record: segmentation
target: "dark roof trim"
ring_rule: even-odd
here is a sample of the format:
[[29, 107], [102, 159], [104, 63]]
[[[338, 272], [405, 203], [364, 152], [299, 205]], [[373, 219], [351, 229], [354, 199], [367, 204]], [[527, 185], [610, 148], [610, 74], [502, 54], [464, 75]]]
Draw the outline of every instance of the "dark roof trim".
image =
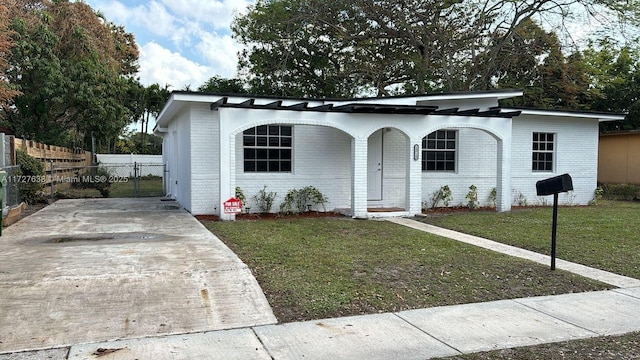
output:
[[500, 90], [488, 90], [468, 91], [438, 92], [422, 94], [407, 94], [391, 96], [360, 97], [348, 98], [335, 98], [331, 97], [323, 98], [299, 97], [291, 96], [261, 95], [257, 95], [237, 93], [203, 92], [193, 91], [175, 90], [170, 93], [174, 94], [209, 95], [228, 97], [241, 97], [259, 99], [275, 99], [309, 101], [334, 101], [338, 102], [367, 100], [367, 101], [379, 99], [383, 100], [388, 99], [397, 99], [421, 97], [437, 97], [458, 96], [463, 97], [481, 95], [508, 95], [517, 96], [521, 94], [523, 90], [511, 89], [504, 89]]
[[459, 110], [458, 108], [440, 109], [436, 106], [391, 105], [383, 104], [353, 103], [335, 106], [334, 104], [328, 104], [310, 107], [308, 102], [302, 102], [291, 105], [283, 105], [281, 100], [265, 104], [255, 104], [255, 97], [240, 103], [229, 103], [227, 98], [225, 97], [211, 104], [211, 111], [220, 108], [261, 109], [276, 110], [327, 112], [373, 114], [392, 114], [415, 115], [452, 115], [461, 116], [492, 117], [509, 118], [520, 115], [520, 111], [502, 112], [499, 108], [494, 108], [486, 111], [482, 111], [478, 109]]

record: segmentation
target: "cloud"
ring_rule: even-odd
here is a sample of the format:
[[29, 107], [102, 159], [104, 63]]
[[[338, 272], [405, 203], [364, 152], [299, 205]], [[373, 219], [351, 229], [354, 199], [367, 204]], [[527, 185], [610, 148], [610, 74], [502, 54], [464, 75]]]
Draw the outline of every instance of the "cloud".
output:
[[234, 15], [239, 12], [241, 13], [245, 11], [251, 2], [244, 0], [224, 0], [220, 1], [204, 0], [162, 0], [165, 6], [172, 10], [173, 13], [183, 18], [203, 24], [216, 30], [229, 29]]
[[140, 48], [140, 70], [139, 74], [141, 83], [147, 86], [154, 83], [157, 83], [162, 86], [169, 85], [169, 90], [179, 90], [185, 88], [189, 84], [191, 90], [195, 90], [199, 86], [214, 75], [213, 70], [209, 67], [201, 65], [184, 57], [180, 54], [167, 49], [154, 42], [150, 42]]
[[238, 59], [237, 54], [241, 49], [240, 45], [233, 40], [229, 35], [220, 36], [214, 33], [207, 33], [202, 34], [200, 43], [196, 46], [197, 52], [210, 63], [217, 71], [215, 75], [217, 75], [228, 78], [233, 77], [236, 71]]
[[156, 83], [161, 85], [170, 84], [172, 89], [183, 89], [187, 84], [194, 90], [211, 77], [215, 75], [229, 78], [235, 75], [237, 64], [237, 56], [240, 46], [231, 38], [229, 27], [235, 14], [244, 13], [253, 1], [241, 0], [86, 0], [93, 8], [102, 12], [108, 20], [125, 26], [125, 30], [134, 34], [140, 50], [139, 65], [139, 75], [142, 83], [146, 85]]
[[119, 1], [112, 0], [102, 1], [93, 1], [92, 7], [103, 12], [109, 21], [120, 24], [124, 24], [128, 28], [143, 28], [151, 34], [154, 34], [162, 37], [166, 37], [170, 36], [181, 28], [179, 24], [181, 21], [168, 11], [164, 5], [156, 1], [151, 1], [147, 3], [134, 6], [127, 6]]

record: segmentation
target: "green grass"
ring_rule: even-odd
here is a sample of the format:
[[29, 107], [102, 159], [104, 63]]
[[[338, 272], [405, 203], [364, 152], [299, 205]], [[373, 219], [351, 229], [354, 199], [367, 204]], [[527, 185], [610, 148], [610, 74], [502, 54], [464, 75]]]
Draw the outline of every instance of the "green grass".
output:
[[250, 267], [263, 289], [279, 321], [285, 322], [436, 306], [532, 296], [605, 289], [606, 285], [562, 271], [550, 271], [546, 266], [496, 253], [383, 221], [366, 221], [341, 218], [313, 218], [303, 219], [221, 222], [205, 222], [206, 226], [219, 237]]
[[[566, 260], [640, 279], [640, 206], [639, 202], [600, 201], [598, 205], [586, 207], [560, 207], [558, 213], [557, 244], [557, 257]], [[516, 210], [510, 213], [478, 212], [457, 213], [450, 215], [429, 216], [423, 221], [439, 226], [490, 239], [545, 254], [550, 254], [552, 211], [551, 207]]]
[[[162, 178], [149, 176], [150, 177], [141, 177], [139, 180], [138, 196], [142, 197], [149, 196], [164, 196]], [[109, 198], [125, 198], [134, 197], [134, 183], [132, 178], [128, 178], [128, 181], [113, 182], [109, 189]], [[87, 188], [69, 187], [71, 188], [58, 192], [63, 196], [73, 198], [98, 198], [102, 197], [99, 191], [93, 188]]]
[[593, 338], [532, 346], [500, 350], [443, 358], [450, 360], [539, 360], [545, 359], [554, 360], [583, 360], [587, 359], [608, 360], [628, 360], [640, 358], [640, 333], [637, 332], [619, 336], [605, 336]]
[[[161, 177], [141, 177], [139, 180], [138, 192], [139, 196], [163, 196], [163, 185]], [[115, 182], [111, 184], [109, 197], [113, 198], [122, 197], [134, 197], [134, 181], [130, 177], [128, 182]]]

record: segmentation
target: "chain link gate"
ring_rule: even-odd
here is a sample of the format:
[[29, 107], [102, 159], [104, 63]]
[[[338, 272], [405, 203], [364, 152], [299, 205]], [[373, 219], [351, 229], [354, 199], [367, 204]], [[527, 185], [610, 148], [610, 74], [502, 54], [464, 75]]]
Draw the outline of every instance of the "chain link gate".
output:
[[151, 163], [136, 163], [129, 164], [102, 164], [95, 166], [76, 166], [66, 167], [52, 164], [47, 177], [51, 180], [47, 184], [51, 198], [57, 198], [120, 197], [160, 197], [166, 194], [163, 180], [165, 169], [165, 164]]

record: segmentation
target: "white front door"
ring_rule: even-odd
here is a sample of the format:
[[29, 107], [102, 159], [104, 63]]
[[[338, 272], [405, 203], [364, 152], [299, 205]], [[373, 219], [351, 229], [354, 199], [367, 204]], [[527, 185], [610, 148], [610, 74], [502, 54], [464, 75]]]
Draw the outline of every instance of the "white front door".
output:
[[382, 179], [383, 147], [383, 129], [377, 131], [369, 137], [368, 142], [368, 200], [378, 201], [382, 199]]

